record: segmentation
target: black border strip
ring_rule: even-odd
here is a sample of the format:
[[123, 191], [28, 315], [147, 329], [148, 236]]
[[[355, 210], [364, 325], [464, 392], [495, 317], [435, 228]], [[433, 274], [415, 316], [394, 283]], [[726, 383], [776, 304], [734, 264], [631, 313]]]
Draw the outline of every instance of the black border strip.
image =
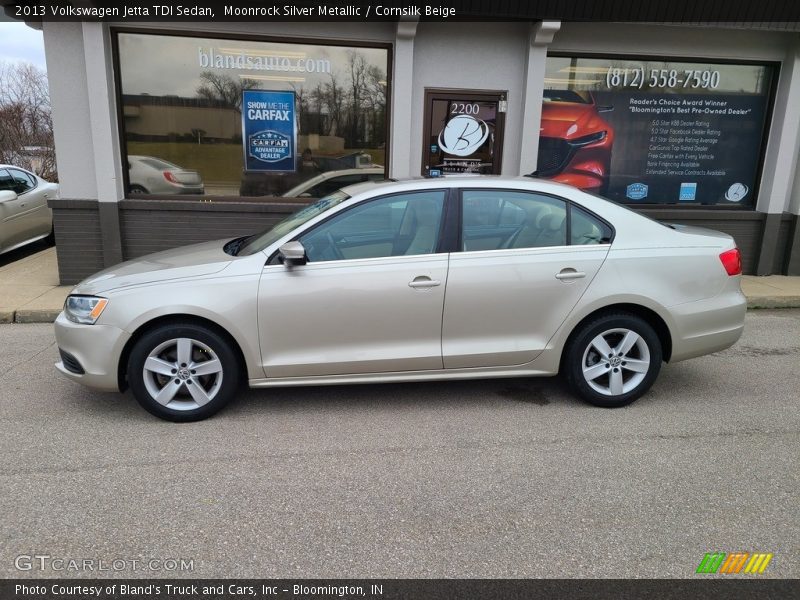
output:
[[[345, 3], [332, 1], [296, 0], [287, 4], [291, 7], [314, 8], [302, 17], [291, 11], [282, 11], [284, 4], [278, 3], [279, 13], [243, 16], [225, 15], [225, 5], [239, 9], [252, 8], [255, 3], [244, 0], [198, 0], [190, 5], [202, 9], [198, 15], [166, 16], [156, 14], [154, 8], [162, 1], [128, 0], [122, 5], [112, 0], [94, 0], [90, 2], [60, 2], [56, 0], [2, 0], [7, 15], [12, 18], [36, 21], [119, 21], [122, 17], [126, 22], [179, 21], [326, 21], [397, 21], [401, 16], [414, 17], [429, 21], [464, 21], [511, 20], [530, 21], [548, 19], [571, 21], [686, 22], [698, 23], [705, 22], [749, 23], [800, 22], [800, 4], [793, 0], [726, 0], [677, 0], [657, 2], [637, 2], [629, 0], [474, 0], [440, 0], [431, 3], [412, 0], [385, 0], [378, 2], [351, 0]], [[54, 15], [49, 9], [54, 6], [74, 6], [103, 8], [148, 7], [148, 15], [121, 12], [114, 16], [79, 16], [74, 14]], [[335, 6], [344, 9], [337, 15], [319, 16], [318, 5]], [[377, 5], [399, 9], [399, 12], [377, 14]], [[439, 12], [426, 11], [427, 6], [438, 8]]]

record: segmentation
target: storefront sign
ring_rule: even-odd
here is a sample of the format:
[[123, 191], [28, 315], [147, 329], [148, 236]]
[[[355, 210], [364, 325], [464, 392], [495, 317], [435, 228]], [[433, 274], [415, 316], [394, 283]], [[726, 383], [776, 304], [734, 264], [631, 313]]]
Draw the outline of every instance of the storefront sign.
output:
[[291, 172], [296, 171], [296, 142], [295, 97], [293, 92], [254, 90], [244, 90], [243, 94], [242, 109], [242, 141], [244, 148], [246, 171]]
[[543, 101], [538, 163], [538, 174], [630, 204], [730, 204], [753, 206], [768, 104], [774, 74], [771, 66], [676, 62], [549, 56]]
[[504, 115], [498, 108], [505, 97], [501, 94], [464, 91], [439, 92], [428, 91], [426, 95], [427, 115], [423, 175], [431, 177], [459, 174], [495, 174], [500, 172], [500, 160]]

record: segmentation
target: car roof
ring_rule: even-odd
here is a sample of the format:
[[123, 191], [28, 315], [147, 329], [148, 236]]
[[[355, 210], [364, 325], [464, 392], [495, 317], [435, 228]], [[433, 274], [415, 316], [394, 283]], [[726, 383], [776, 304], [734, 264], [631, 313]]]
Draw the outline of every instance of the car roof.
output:
[[285, 197], [290, 197], [290, 192], [303, 191], [319, 183], [335, 177], [350, 175], [367, 174], [383, 174], [385, 171], [384, 167], [369, 167], [342, 169], [322, 172], [292, 187], [281, 195]]
[[461, 176], [430, 178], [420, 178], [392, 181], [378, 181], [359, 183], [347, 186], [341, 189], [351, 197], [366, 192], [373, 191], [379, 186], [382, 192], [401, 191], [411, 191], [419, 189], [463, 187], [464, 188], [498, 188], [507, 187], [525, 189], [532, 185], [542, 191], [550, 191], [555, 194], [563, 194], [576, 191], [574, 187], [564, 184], [536, 177], [524, 176], [511, 177], [490, 175]]
[[40, 176], [30, 169], [16, 165], [8, 164], [0, 164], [0, 169], [5, 169], [7, 168], [16, 169], [43, 180]]
[[386, 170], [382, 167], [371, 167], [353, 168], [325, 171], [317, 175], [312, 179], [326, 180], [335, 177], [347, 175], [367, 173], [382, 173]]

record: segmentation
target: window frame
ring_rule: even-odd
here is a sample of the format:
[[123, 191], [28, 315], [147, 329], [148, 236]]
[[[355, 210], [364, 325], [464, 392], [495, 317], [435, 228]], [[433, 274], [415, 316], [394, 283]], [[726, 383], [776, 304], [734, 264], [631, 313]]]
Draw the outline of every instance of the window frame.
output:
[[[616, 229], [609, 221], [584, 205], [567, 198], [550, 193], [541, 191], [514, 188], [494, 187], [488, 188], [476, 187], [457, 188], [457, 199], [455, 203], [457, 212], [457, 234], [456, 247], [451, 251], [463, 253], [475, 252], [521, 251], [540, 250], [551, 248], [562, 248], [571, 246], [593, 248], [599, 246], [612, 246], [616, 235]], [[533, 194], [543, 196], [564, 202], [566, 210], [566, 244], [557, 246], [536, 246], [524, 248], [499, 248], [491, 250], [463, 250], [463, 220], [464, 192], [507, 192]], [[577, 207], [604, 224], [610, 229], [611, 235], [608, 242], [599, 244], [571, 244], [572, 214], [572, 205]]]
[[434, 88], [424, 88], [423, 131], [423, 142], [420, 169], [420, 176], [429, 177], [426, 167], [429, 162], [430, 154], [428, 141], [431, 136], [431, 117], [433, 110], [433, 102], [439, 100], [450, 100], [456, 96], [461, 100], [469, 102], [498, 102], [498, 110], [496, 115], [495, 130], [496, 137], [492, 170], [492, 175], [500, 175], [502, 171], [503, 152], [505, 144], [505, 125], [506, 111], [499, 111], [500, 102], [508, 100], [508, 90], [490, 90], [478, 88]]
[[309, 45], [313, 44], [351, 48], [369, 48], [387, 50], [386, 73], [385, 145], [387, 151], [384, 163], [384, 178], [388, 180], [391, 147], [393, 84], [393, 55], [394, 45], [390, 42], [377, 42], [359, 39], [350, 40], [341, 38], [305, 38], [298, 36], [263, 35], [205, 31], [199, 29], [175, 30], [165, 30], [146, 27], [117, 27], [111, 26], [109, 30], [111, 45], [115, 108], [120, 155], [119, 166], [122, 172], [123, 200], [128, 200], [209, 201], [227, 202], [259, 201], [259, 197], [235, 195], [225, 196], [202, 194], [160, 194], [132, 195], [129, 191], [130, 184], [128, 152], [126, 136], [121, 74], [119, 34], [153, 35], [163, 37], [192, 38]]
[[[760, 144], [760, 152], [752, 191], [753, 195], [752, 205], [738, 206], [734, 204], [714, 204], [646, 203], [619, 202], [619, 204], [638, 212], [649, 210], [692, 211], [728, 211], [757, 212], [767, 152], [771, 137], [770, 135], [774, 117], [778, 86], [782, 73], [782, 62], [769, 60], [745, 59], [738, 59], [734, 57], [671, 55], [666, 57], [668, 62], [681, 62], [686, 63], [753, 66], [772, 68], [772, 78], [769, 91], [766, 95], [766, 104]], [[645, 52], [640, 54], [620, 52], [603, 52], [555, 50], [547, 53], [547, 58], [564, 58], [661, 62], [665, 61], [665, 56]], [[604, 200], [616, 201], [601, 196]]]

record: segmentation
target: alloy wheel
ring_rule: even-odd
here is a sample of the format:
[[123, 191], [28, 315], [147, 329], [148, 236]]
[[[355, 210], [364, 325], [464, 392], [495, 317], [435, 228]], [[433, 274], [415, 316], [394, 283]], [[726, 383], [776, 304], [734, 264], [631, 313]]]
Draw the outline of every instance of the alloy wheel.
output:
[[212, 401], [221, 388], [223, 379], [223, 366], [217, 355], [208, 345], [191, 338], [182, 337], [165, 341], [154, 348], [146, 358], [142, 373], [145, 386], [151, 397], [161, 405], [174, 410], [185, 411], [197, 409]]
[[635, 390], [644, 380], [650, 368], [651, 359], [649, 347], [643, 337], [634, 331], [626, 328], [615, 328], [604, 331], [593, 338], [586, 347], [581, 362], [581, 369], [586, 383], [595, 391], [606, 396], [618, 396]]

